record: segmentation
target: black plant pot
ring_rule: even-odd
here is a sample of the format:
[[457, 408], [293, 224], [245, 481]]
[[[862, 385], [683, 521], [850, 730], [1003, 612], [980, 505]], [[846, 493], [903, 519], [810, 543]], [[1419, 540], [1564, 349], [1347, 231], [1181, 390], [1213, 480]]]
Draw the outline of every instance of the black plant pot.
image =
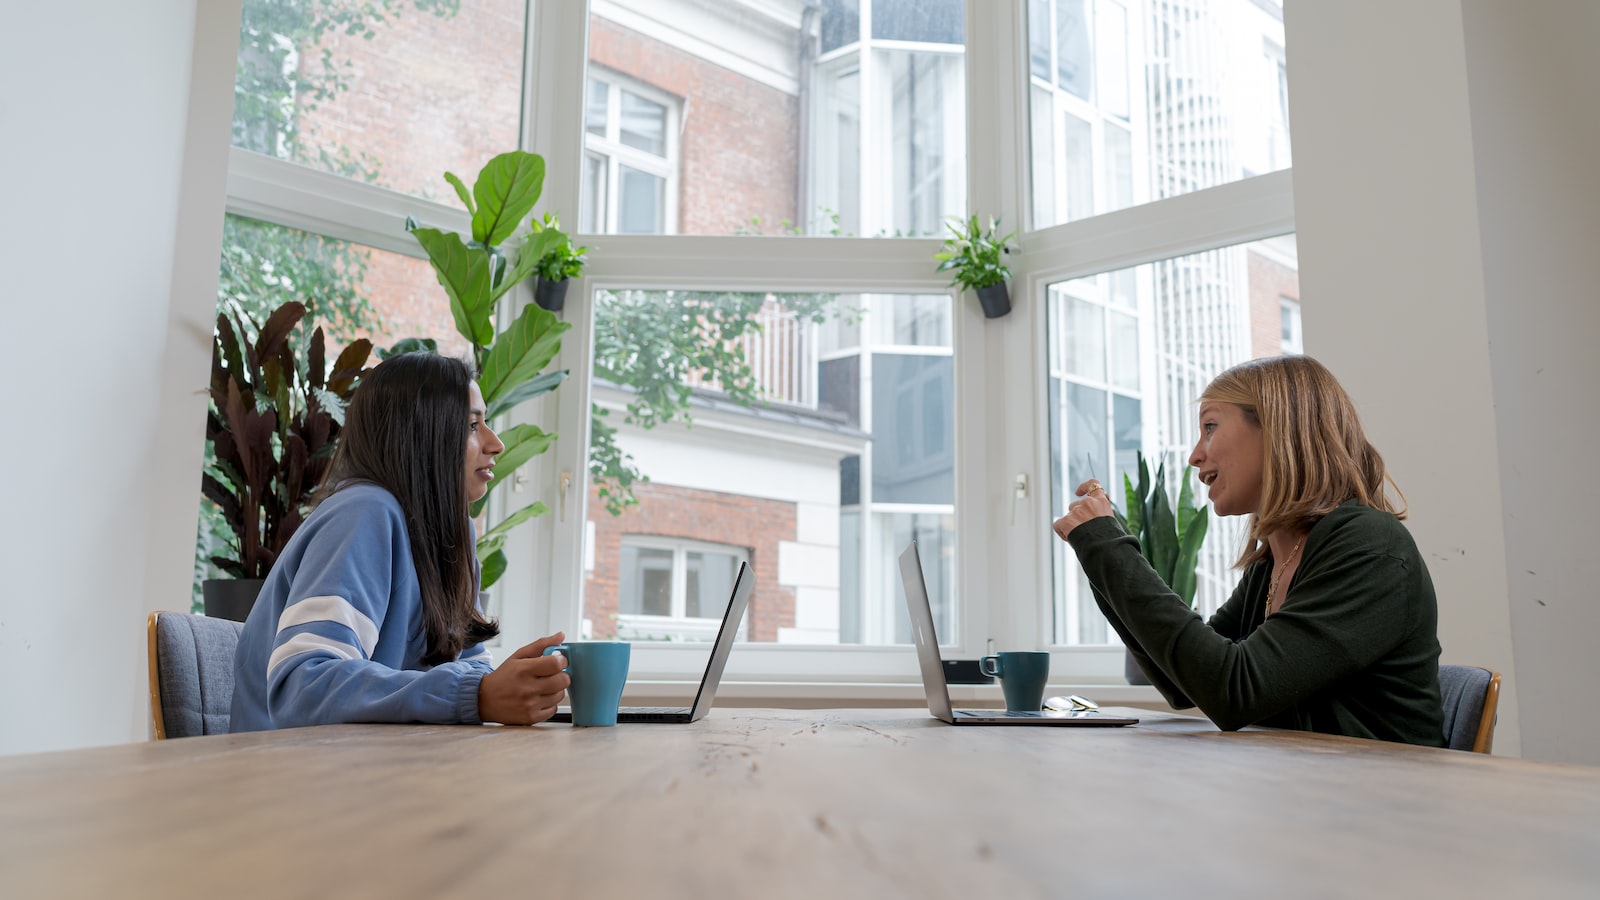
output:
[[558, 312], [563, 309], [570, 278], [552, 282], [540, 278], [535, 289], [535, 299], [540, 307], [553, 312]]
[[1131, 652], [1125, 649], [1125, 679], [1129, 685], [1150, 685], [1151, 683]]
[[985, 316], [992, 319], [1007, 315], [1011, 310], [1011, 305], [1007, 283], [1003, 281], [976, 289], [976, 293]]
[[203, 607], [206, 616], [242, 622], [246, 619], [264, 583], [264, 579], [217, 579], [204, 581], [202, 585]]

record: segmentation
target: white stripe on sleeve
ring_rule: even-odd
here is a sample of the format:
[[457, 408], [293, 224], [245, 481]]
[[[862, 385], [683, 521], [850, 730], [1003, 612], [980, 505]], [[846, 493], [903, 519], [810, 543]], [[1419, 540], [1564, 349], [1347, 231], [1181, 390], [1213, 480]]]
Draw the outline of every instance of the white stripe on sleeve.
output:
[[334, 595], [307, 597], [287, 607], [280, 616], [277, 629], [278, 634], [291, 627], [318, 622], [330, 622], [349, 628], [356, 636], [362, 658], [370, 658], [375, 648], [379, 633], [378, 626], [367, 616], [359, 611], [344, 598]]
[[331, 654], [338, 659], [358, 659], [363, 658], [355, 646], [310, 632], [303, 632], [292, 636], [289, 640], [275, 648], [268, 661], [267, 674], [269, 681], [275, 669], [290, 658], [307, 652], [322, 651]]

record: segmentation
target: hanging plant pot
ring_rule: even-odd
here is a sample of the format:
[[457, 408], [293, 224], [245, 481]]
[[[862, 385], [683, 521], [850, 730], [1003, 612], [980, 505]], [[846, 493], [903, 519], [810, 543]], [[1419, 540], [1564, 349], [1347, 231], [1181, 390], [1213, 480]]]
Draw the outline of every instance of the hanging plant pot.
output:
[[246, 619], [264, 583], [264, 579], [207, 579], [202, 582], [203, 609], [206, 616], [242, 622]]
[[1007, 283], [1003, 281], [975, 289], [985, 317], [993, 319], [1006, 315], [1011, 311], [1011, 305]]
[[564, 307], [564, 303], [570, 279], [564, 279], [552, 282], [540, 278], [535, 289], [535, 299], [540, 307], [553, 312], [560, 312]]

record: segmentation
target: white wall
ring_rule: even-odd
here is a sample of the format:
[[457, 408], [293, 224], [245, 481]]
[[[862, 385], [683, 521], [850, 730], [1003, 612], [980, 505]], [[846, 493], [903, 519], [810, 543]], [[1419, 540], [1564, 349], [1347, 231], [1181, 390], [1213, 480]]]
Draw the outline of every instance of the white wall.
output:
[[[0, 272], [4, 272], [5, 352], [0, 357], [0, 415], [7, 436], [0, 446], [0, 653], [0, 754], [140, 740], [147, 736], [145, 614], [156, 608], [185, 608], [188, 601], [208, 361], [239, 2], [59, 0], [9, 6], [0, 41], [0, 170], [6, 177], [5, 215], [0, 218]], [[207, 55], [194, 54], [197, 19], [211, 33]], [[191, 97], [191, 66], [198, 58], [206, 76]]]
[[1591, 455], [1600, 435], [1595, 419], [1600, 323], [1595, 285], [1600, 274], [1599, 190], [1592, 161], [1600, 157], [1599, 65], [1589, 49], [1600, 39], [1600, 14], [1594, 4], [1545, 0], [1508, 4], [1493, 0], [1356, 0], [1337, 4], [1286, 4], [1295, 164], [1294, 174], [1307, 351], [1329, 363], [1358, 401], [1365, 423], [1412, 504], [1411, 528], [1427, 558], [1440, 599], [1444, 660], [1495, 667], [1507, 676], [1495, 751], [1600, 764], [1600, 723], [1586, 712], [1600, 666], [1586, 644], [1600, 629], [1591, 523], [1597, 497]]
[[1600, 629], [1600, 556], [1594, 545], [1600, 498], [1594, 458], [1600, 440], [1600, 249], [1600, 56], [1600, 5], [1589, 0], [1541, 0], [1509, 4], [1496, 0], [1468, 0], [1462, 3], [1494, 402], [1506, 549], [1506, 569], [1525, 757], [1600, 764], [1600, 722], [1591, 713], [1594, 686], [1600, 685], [1600, 656], [1592, 647]]

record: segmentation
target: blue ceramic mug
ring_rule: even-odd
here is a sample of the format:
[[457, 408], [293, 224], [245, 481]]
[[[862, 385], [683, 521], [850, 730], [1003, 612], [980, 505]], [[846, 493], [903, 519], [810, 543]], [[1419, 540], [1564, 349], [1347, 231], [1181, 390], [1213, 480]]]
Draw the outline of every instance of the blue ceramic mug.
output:
[[612, 726], [616, 724], [620, 702], [629, 669], [631, 645], [625, 642], [611, 641], [574, 641], [546, 648], [545, 656], [558, 651], [567, 657], [567, 671], [571, 680], [567, 690], [572, 712], [572, 724], [579, 726]]
[[1041, 708], [1049, 672], [1050, 654], [1044, 651], [1010, 651], [980, 658], [979, 666], [984, 675], [1000, 678], [1008, 711], [1027, 711], [1038, 712]]

